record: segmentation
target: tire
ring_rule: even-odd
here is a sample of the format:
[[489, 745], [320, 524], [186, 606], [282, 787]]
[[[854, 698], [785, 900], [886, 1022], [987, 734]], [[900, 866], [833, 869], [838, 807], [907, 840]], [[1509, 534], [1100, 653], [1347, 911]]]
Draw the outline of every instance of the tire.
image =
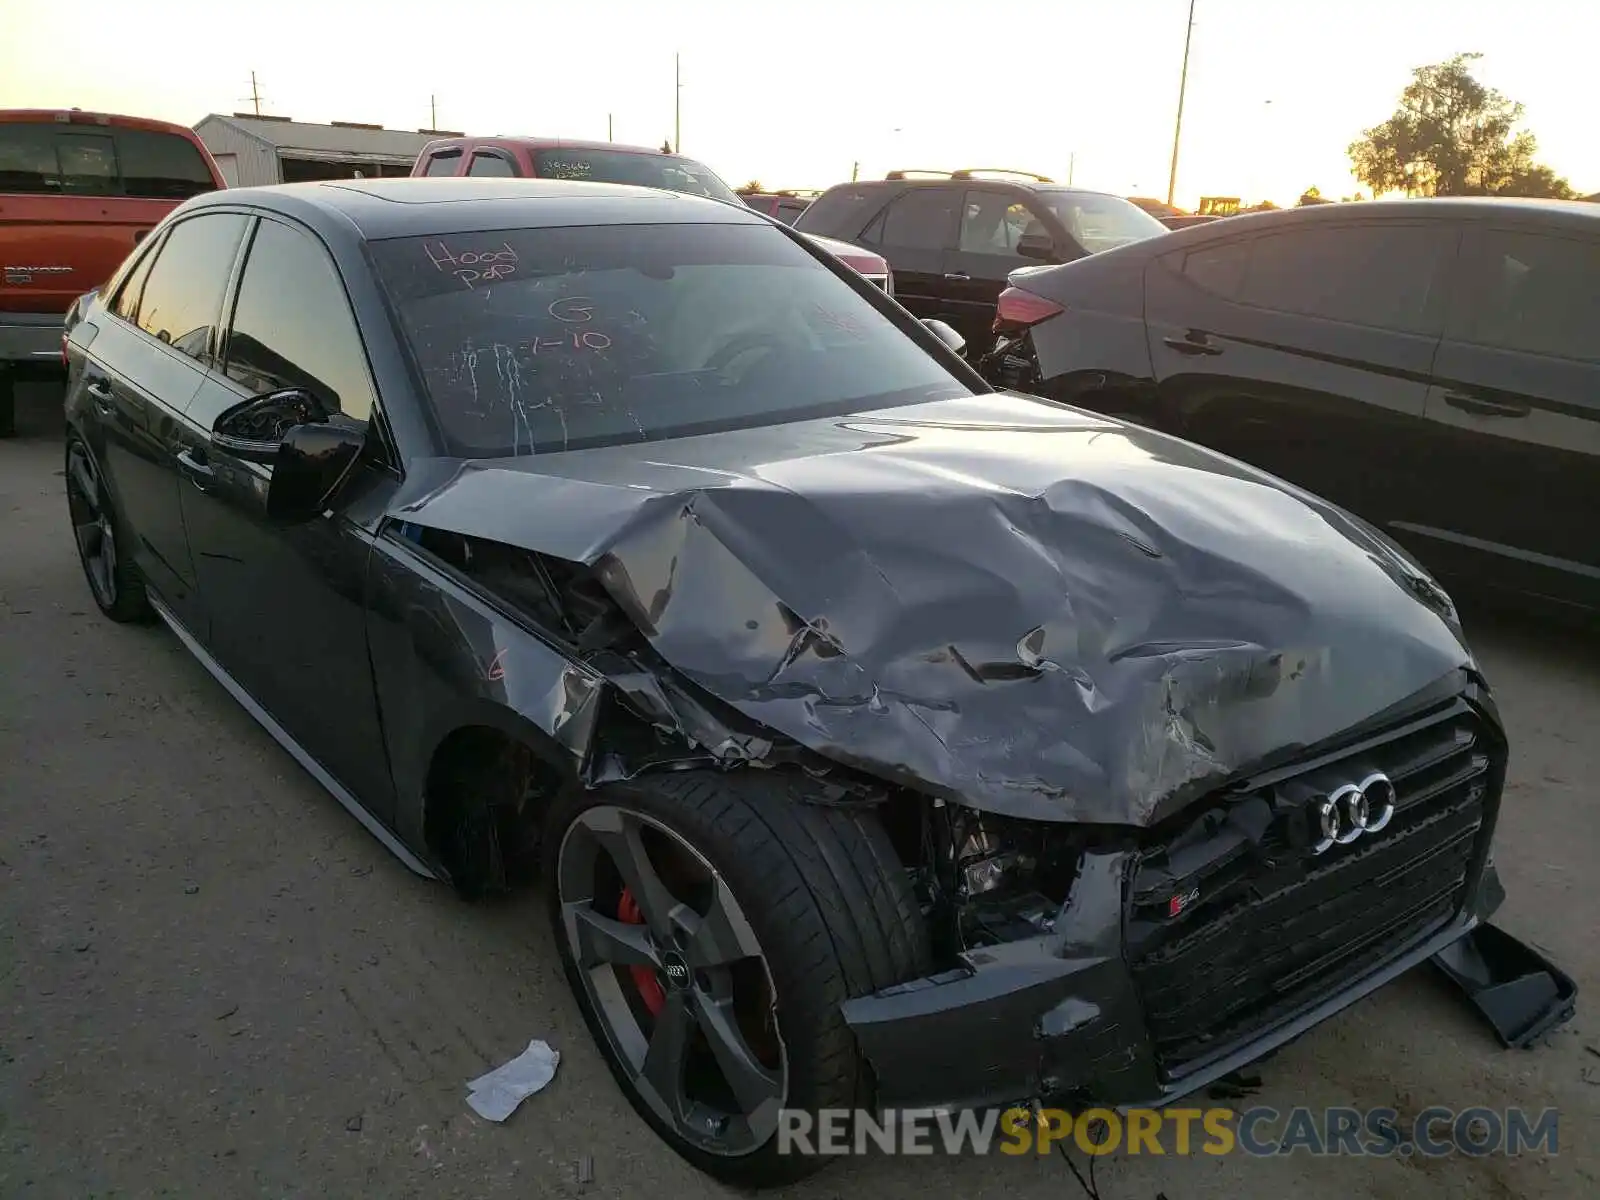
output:
[[[844, 1001], [929, 973], [928, 934], [905, 871], [873, 812], [806, 802], [806, 776], [771, 771], [662, 773], [561, 798], [551, 812], [544, 852], [551, 917], [567, 977], [601, 1053], [634, 1108], [678, 1154], [702, 1171], [737, 1187], [766, 1187], [792, 1182], [819, 1170], [829, 1159], [779, 1153], [777, 1109], [853, 1108], [871, 1102], [870, 1075], [839, 1008]], [[656, 1071], [649, 1057], [682, 1029], [688, 1069]], [[665, 904], [636, 866], [618, 867], [641, 848], [651, 877], [680, 905]], [[652, 1079], [679, 1080], [678, 1094], [667, 1101]], [[730, 1059], [715, 1053], [707, 1030], [733, 1031], [716, 1043]], [[754, 1064], [751, 1070], [727, 1070], [724, 1061]]]
[[144, 580], [135, 565], [117, 548], [131, 545], [94, 456], [79, 434], [68, 432], [65, 451], [65, 477], [69, 508], [79, 559], [96, 604], [104, 614], [119, 623], [147, 623], [155, 616], [147, 599]]

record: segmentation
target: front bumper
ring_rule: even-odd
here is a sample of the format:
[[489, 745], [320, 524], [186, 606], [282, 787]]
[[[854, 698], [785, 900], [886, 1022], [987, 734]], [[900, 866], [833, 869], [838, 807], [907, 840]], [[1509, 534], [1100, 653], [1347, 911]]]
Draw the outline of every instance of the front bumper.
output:
[[[1492, 701], [1476, 682], [1451, 698], [1433, 698], [1335, 747], [1309, 748], [1299, 760], [1261, 772], [1154, 841], [1086, 850], [1050, 932], [965, 951], [956, 969], [848, 1002], [842, 1010], [876, 1076], [884, 1107], [983, 1108], [1036, 1099], [1126, 1108], [1164, 1104], [1203, 1087], [1303, 1033], [1479, 927], [1505, 899], [1489, 855], [1504, 779], [1506, 748]], [[1347, 778], [1374, 773], [1391, 787], [1392, 805], [1383, 836], [1327, 855], [1306, 826], [1310, 810]]]
[[43, 314], [4, 312], [0, 315], [0, 366], [35, 365], [43, 367], [60, 367], [64, 318], [61, 314]]
[[1076, 1101], [1122, 1109], [1165, 1106], [1266, 1055], [1428, 959], [1487, 920], [1505, 897], [1492, 863], [1486, 864], [1461, 911], [1448, 923], [1333, 992], [1172, 1076], [1163, 1074], [1146, 1030], [1136, 985], [1118, 950], [1120, 903], [1093, 903], [1092, 895], [1119, 897], [1125, 854], [1090, 859], [1052, 934], [967, 953], [965, 967], [849, 1001], [842, 1010], [877, 1078], [879, 1104], [887, 1108], [990, 1108], [1039, 1099]]

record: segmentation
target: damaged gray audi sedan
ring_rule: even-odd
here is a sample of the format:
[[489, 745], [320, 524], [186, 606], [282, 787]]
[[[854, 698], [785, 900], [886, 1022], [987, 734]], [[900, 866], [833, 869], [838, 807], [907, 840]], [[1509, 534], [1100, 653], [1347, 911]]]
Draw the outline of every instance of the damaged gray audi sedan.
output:
[[596, 1041], [634, 1107], [677, 1152], [713, 1175], [752, 1186], [795, 1178], [824, 1161], [778, 1153], [781, 1109], [1058, 1103], [1161, 1104], [1263, 1055], [1474, 929], [1502, 898], [1488, 855], [1507, 757], [1501, 725], [1448, 598], [1416, 564], [1358, 519], [1250, 467], [1154, 432], [985, 384], [953, 351], [950, 331], [923, 325], [851, 270], [754, 211], [661, 191], [564, 182], [410, 179], [226, 190], [185, 202], [71, 318], [66, 487], [78, 545], [97, 604], [119, 621], [157, 615], [302, 765], [412, 869], [480, 897], [541, 873], [563, 966]]

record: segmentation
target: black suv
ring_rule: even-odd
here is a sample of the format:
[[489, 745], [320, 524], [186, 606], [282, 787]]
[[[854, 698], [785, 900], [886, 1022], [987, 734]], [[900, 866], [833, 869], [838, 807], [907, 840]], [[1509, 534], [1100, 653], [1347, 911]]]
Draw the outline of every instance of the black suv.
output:
[[883, 180], [836, 185], [811, 204], [793, 224], [797, 230], [846, 240], [876, 249], [888, 260], [895, 279], [897, 299], [917, 316], [944, 320], [961, 332], [970, 348], [989, 345], [997, 300], [1011, 271], [1028, 264], [1068, 262], [1099, 251], [1163, 234], [1164, 225], [1122, 197], [1058, 185], [1046, 177], [1015, 171], [967, 169], [953, 172], [893, 171]]

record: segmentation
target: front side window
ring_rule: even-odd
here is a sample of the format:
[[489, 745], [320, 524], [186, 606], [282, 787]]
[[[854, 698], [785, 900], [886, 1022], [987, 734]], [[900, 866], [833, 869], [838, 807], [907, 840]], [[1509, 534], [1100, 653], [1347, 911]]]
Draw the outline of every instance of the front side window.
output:
[[962, 252], [1021, 258], [1016, 252], [1016, 245], [1023, 235], [1030, 232], [1048, 238], [1048, 231], [1023, 202], [1014, 200], [1005, 193], [975, 190], [967, 192], [962, 220], [959, 247]]
[[533, 155], [535, 173], [538, 177], [642, 186], [708, 197], [736, 204], [743, 203], [735, 192], [703, 164], [677, 155], [594, 149], [541, 149]]
[[477, 153], [472, 158], [468, 172], [469, 176], [480, 177], [512, 177], [516, 174], [510, 162], [501, 155], [490, 153]]
[[248, 219], [236, 213], [202, 214], [177, 223], [169, 231], [143, 286], [136, 322], [145, 332], [198, 361], [207, 361], [226, 286]]
[[1069, 234], [1085, 252], [1092, 254], [1164, 234], [1168, 231], [1161, 222], [1136, 205], [1120, 197], [1099, 193], [1044, 189], [1037, 189], [1034, 194], [1043, 204], [1047, 205]]
[[968, 393], [969, 389], [872, 303], [781, 231], [763, 223], [573, 227], [392, 239], [371, 244], [379, 276], [392, 300], [451, 455], [497, 457], [659, 439], [868, 410]]
[[943, 250], [954, 242], [963, 194], [959, 189], [935, 187], [909, 189], [891, 204], [884, 215], [877, 238], [886, 247], [919, 250]]
[[436, 153], [430, 158], [425, 167], [424, 174], [431, 177], [444, 176], [454, 176], [459, 166], [461, 155], [460, 150], [450, 150]]
[[1483, 266], [1469, 341], [1485, 346], [1600, 363], [1600, 242], [1531, 233], [1490, 230], [1484, 235]]
[[336, 268], [324, 248], [307, 234], [266, 218], [259, 225], [242, 274], [227, 346], [226, 375], [254, 395], [291, 388], [308, 390], [329, 409], [363, 421], [370, 418], [373, 394], [361, 337]]

